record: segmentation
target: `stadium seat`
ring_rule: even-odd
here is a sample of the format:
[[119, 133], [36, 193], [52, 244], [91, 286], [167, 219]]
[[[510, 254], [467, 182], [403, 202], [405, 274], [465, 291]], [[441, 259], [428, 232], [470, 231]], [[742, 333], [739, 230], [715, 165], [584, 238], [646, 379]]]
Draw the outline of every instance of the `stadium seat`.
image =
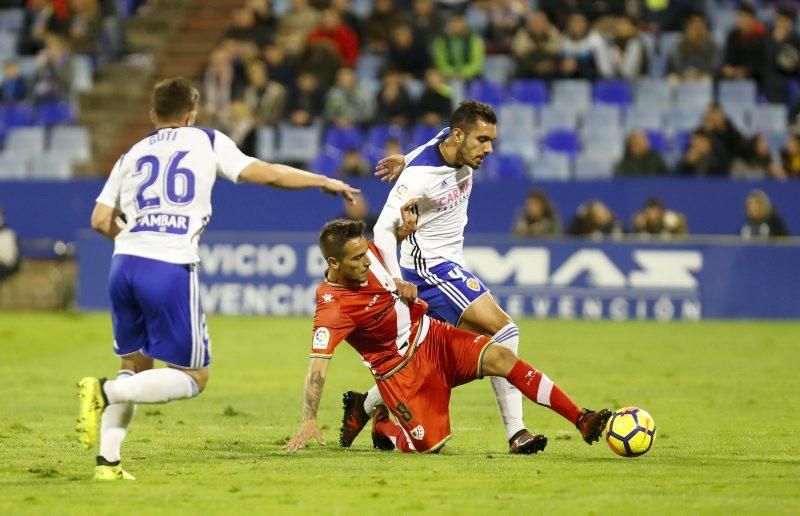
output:
[[460, 104], [466, 97], [466, 87], [464, 81], [452, 79], [448, 84], [451, 89], [451, 102], [454, 107]]
[[354, 148], [360, 148], [363, 144], [365, 140], [364, 136], [361, 130], [355, 127], [350, 127], [344, 128], [336, 126], [330, 126], [325, 133], [324, 145], [329, 145], [339, 150], [344, 151]]
[[538, 107], [548, 103], [548, 94], [547, 85], [544, 81], [535, 79], [518, 79], [511, 82], [509, 86], [509, 96], [514, 102], [529, 104], [533, 104]]
[[667, 58], [671, 55], [675, 48], [680, 42], [683, 36], [682, 32], [676, 31], [666, 31], [658, 35], [658, 43], [657, 54], [658, 54]]
[[0, 13], [0, 31], [16, 33], [22, 30], [24, 25], [25, 12], [25, 8], [16, 8], [14, 9], [3, 9]]
[[783, 132], [787, 131], [788, 111], [786, 106], [782, 104], [768, 104], [755, 106], [751, 112], [751, 120], [753, 128], [756, 132], [763, 134]]
[[0, 31], [0, 58], [4, 61], [8, 59], [13, 58], [16, 56], [17, 35], [10, 32]]
[[0, 179], [26, 179], [29, 175], [28, 165], [29, 163], [29, 157], [26, 155], [22, 155], [12, 152], [7, 151], [0, 154]]
[[367, 137], [367, 143], [377, 148], [383, 148], [387, 141], [391, 138], [397, 139], [403, 148], [407, 144], [408, 136], [404, 128], [396, 125], [375, 125], [370, 128]]
[[438, 134], [441, 128], [437, 126], [431, 126], [419, 124], [415, 126], [412, 130], [410, 147], [413, 149], [426, 143]]
[[311, 171], [331, 177], [335, 176], [338, 170], [341, 165], [344, 154], [342, 151], [329, 145], [324, 145], [321, 151], [314, 160], [310, 163], [309, 167]]
[[533, 166], [532, 175], [535, 180], [567, 180], [571, 179], [570, 161], [568, 156], [564, 154], [545, 152], [537, 160]]
[[38, 116], [39, 122], [46, 126], [52, 126], [62, 124], [75, 124], [75, 118], [69, 103], [61, 101], [52, 101], [44, 103], [38, 107]]
[[374, 5], [374, 0], [351, 0], [350, 2], [352, 11], [358, 18], [362, 19], [366, 19], [371, 13], [373, 9]]
[[587, 80], [575, 79], [557, 80], [553, 82], [552, 93], [552, 104], [556, 106], [566, 107], [575, 112], [581, 113], [588, 109], [591, 104], [591, 82]]
[[81, 161], [88, 160], [91, 155], [90, 135], [87, 127], [77, 126], [68, 127], [66, 126], [59, 126], [52, 129], [49, 148], [49, 152], [56, 153], [67, 156], [74, 161]]
[[615, 104], [621, 106], [626, 106], [630, 104], [632, 100], [632, 96], [629, 83], [624, 80], [601, 80], [594, 83], [593, 88], [593, 98], [596, 103], [611, 104]]
[[705, 110], [713, 101], [713, 83], [710, 81], [680, 81], [676, 88], [676, 104], [679, 109], [694, 109]]
[[668, 151], [668, 143], [664, 132], [660, 130], [645, 130], [646, 134], [648, 138], [651, 148], [655, 150], [663, 155]]
[[507, 155], [501, 154], [497, 156], [496, 163], [496, 170], [497, 178], [501, 180], [519, 181], [525, 179], [527, 176], [527, 167], [526, 162], [522, 157], [514, 155]]
[[36, 56], [19, 56], [16, 60], [20, 70], [21, 75], [28, 79], [28, 80], [32, 80], [35, 75], [37, 67]]
[[745, 79], [738, 80], [723, 80], [718, 83], [718, 102], [724, 108], [736, 106], [755, 106], [757, 95], [757, 86], [755, 80]]
[[722, 106], [726, 116], [736, 127], [741, 132], [746, 135], [751, 135], [753, 132], [750, 113], [753, 106], [746, 105], [728, 104]]
[[321, 129], [318, 125], [314, 125], [305, 127], [299, 127], [287, 124], [281, 124], [279, 127], [279, 136], [278, 159], [290, 162], [310, 163], [315, 158], [319, 151]]
[[506, 84], [515, 72], [516, 66], [513, 58], [507, 55], [487, 55], [484, 61], [483, 75], [488, 81], [499, 84]]
[[[419, 100], [423, 93], [425, 89], [425, 85], [423, 81], [414, 78], [410, 78], [405, 83], [405, 87], [411, 99], [415, 102]], [[377, 88], [373, 96], [377, 96], [381, 88]]]
[[704, 115], [704, 110], [695, 108], [678, 108], [667, 111], [667, 127], [673, 134], [679, 131], [683, 131], [695, 129], [701, 122]]
[[31, 161], [31, 178], [37, 179], [60, 180], [66, 180], [71, 178], [72, 174], [72, 169], [71, 162], [63, 156], [59, 154], [52, 154], [48, 153], [34, 156]]
[[663, 111], [661, 106], [641, 105], [635, 105], [628, 108], [626, 113], [624, 122], [625, 130], [629, 132], [636, 129], [657, 130], [663, 129]]
[[71, 94], [77, 94], [88, 91], [93, 87], [93, 62], [90, 56], [82, 54], [77, 54], [73, 56], [72, 67], [72, 72], [73, 76], [71, 86]]
[[673, 136], [673, 147], [672, 151], [679, 155], [682, 155], [688, 147], [692, 137], [692, 131], [686, 130], [682, 130], [676, 132]]
[[582, 180], [609, 179], [613, 177], [613, 171], [615, 160], [609, 158], [608, 156], [584, 152], [579, 155], [575, 162], [575, 179]]
[[524, 104], [506, 103], [500, 107], [497, 113], [498, 119], [498, 134], [501, 139], [510, 138], [522, 138], [530, 140], [532, 136], [536, 131], [536, 125], [535, 112], [532, 105]]
[[369, 163], [373, 169], [381, 159], [386, 156], [386, 151], [382, 148], [376, 147], [370, 144], [366, 144], [361, 150], [361, 152], [364, 157]]
[[672, 90], [668, 81], [660, 78], [642, 78], [637, 81], [635, 89], [635, 104], [638, 106], [661, 106], [666, 108], [671, 104], [672, 98]]
[[471, 81], [467, 88], [467, 97], [489, 104], [496, 108], [503, 104], [506, 98], [505, 90], [502, 84], [479, 79]]
[[28, 157], [43, 154], [45, 146], [45, 129], [41, 126], [37, 127], [19, 127], [10, 129], [7, 136], [5, 148], [9, 151]]
[[545, 134], [541, 141], [543, 148], [555, 153], [562, 153], [572, 157], [576, 156], [580, 151], [581, 146], [579, 137], [576, 131], [568, 130], [554, 130]]
[[26, 102], [10, 102], [2, 106], [2, 121], [8, 128], [30, 126], [34, 124], [36, 119], [35, 112], [31, 105]]
[[583, 128], [587, 129], [596, 127], [606, 129], [617, 130], [621, 128], [620, 119], [620, 110], [617, 105], [609, 104], [595, 104], [583, 115]]
[[558, 129], [573, 130], [577, 129], [577, 116], [575, 111], [561, 107], [551, 105], [547, 105], [542, 109], [540, 121], [540, 131], [545, 132]]
[[256, 135], [256, 157], [267, 162], [275, 161], [277, 156], [276, 151], [276, 139], [275, 128], [268, 126], [263, 126], [258, 128]]
[[378, 54], [364, 53], [359, 56], [355, 69], [359, 81], [366, 79], [378, 79], [382, 69], [385, 65], [386, 61], [385, 57]]
[[625, 136], [621, 129], [604, 129], [601, 127], [589, 127], [584, 133], [584, 151], [596, 157], [603, 157], [609, 160], [616, 161], [621, 157], [624, 151], [624, 144]]

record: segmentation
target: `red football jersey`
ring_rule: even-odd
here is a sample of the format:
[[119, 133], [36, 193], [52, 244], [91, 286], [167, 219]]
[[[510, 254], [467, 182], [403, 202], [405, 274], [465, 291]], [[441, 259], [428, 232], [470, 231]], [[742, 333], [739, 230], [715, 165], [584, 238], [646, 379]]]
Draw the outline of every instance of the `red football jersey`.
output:
[[311, 357], [330, 358], [336, 346], [344, 340], [354, 347], [377, 378], [385, 377], [401, 367], [413, 354], [419, 342], [423, 340], [429, 325], [429, 319], [425, 314], [428, 304], [419, 299], [408, 305], [396, 295], [394, 282], [380, 258], [380, 251], [370, 241], [368, 253], [371, 263], [369, 277], [366, 283], [355, 289], [323, 281], [316, 291], [316, 310], [312, 343]]

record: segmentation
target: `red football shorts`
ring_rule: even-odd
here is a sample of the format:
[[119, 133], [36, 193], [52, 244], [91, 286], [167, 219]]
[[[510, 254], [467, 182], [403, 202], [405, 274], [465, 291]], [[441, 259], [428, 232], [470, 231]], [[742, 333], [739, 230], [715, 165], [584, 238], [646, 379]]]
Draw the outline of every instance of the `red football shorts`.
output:
[[451, 435], [449, 415], [449, 401], [452, 388], [482, 377], [481, 366], [483, 355], [491, 341], [488, 337], [461, 330], [442, 322], [431, 319], [429, 331], [413, 357], [404, 367], [385, 380], [377, 380], [377, 385], [387, 407], [394, 415], [417, 451], [422, 452], [436, 451], [444, 445]]

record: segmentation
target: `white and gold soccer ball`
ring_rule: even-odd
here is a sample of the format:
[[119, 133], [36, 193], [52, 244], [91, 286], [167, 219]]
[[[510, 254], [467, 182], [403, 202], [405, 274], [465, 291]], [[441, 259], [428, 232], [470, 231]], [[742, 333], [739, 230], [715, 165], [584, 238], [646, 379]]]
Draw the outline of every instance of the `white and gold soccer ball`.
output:
[[637, 457], [644, 454], [652, 447], [656, 434], [656, 428], [654, 420], [650, 414], [641, 408], [633, 407], [626, 407], [618, 410], [613, 413], [606, 427], [606, 441], [613, 452], [624, 457]]

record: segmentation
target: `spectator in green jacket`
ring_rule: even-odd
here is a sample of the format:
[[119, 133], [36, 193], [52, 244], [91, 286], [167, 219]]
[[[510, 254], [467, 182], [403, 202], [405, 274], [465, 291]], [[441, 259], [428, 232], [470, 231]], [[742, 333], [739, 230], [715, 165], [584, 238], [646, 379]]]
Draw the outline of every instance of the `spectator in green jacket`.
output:
[[455, 15], [449, 20], [446, 35], [435, 38], [433, 45], [433, 56], [435, 65], [448, 80], [453, 79], [469, 80], [480, 76], [483, 69], [485, 53], [484, 40], [478, 35], [470, 31], [463, 15]]
[[614, 171], [616, 176], [644, 176], [665, 175], [668, 171], [667, 166], [664, 159], [659, 152], [651, 147], [648, 137], [644, 131], [636, 130], [631, 133], [626, 142], [625, 153], [623, 157], [617, 164]]

